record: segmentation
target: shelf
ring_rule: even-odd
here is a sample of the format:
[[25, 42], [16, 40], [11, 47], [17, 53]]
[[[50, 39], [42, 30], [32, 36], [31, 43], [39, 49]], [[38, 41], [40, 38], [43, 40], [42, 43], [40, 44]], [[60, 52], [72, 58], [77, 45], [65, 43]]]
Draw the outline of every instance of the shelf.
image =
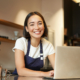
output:
[[15, 40], [6, 39], [4, 38], [0, 38], [0, 41], [12, 43], [15, 43]]
[[23, 30], [23, 26], [15, 23], [4, 20], [0, 19], [0, 24], [6, 25], [10, 27], [21, 29]]

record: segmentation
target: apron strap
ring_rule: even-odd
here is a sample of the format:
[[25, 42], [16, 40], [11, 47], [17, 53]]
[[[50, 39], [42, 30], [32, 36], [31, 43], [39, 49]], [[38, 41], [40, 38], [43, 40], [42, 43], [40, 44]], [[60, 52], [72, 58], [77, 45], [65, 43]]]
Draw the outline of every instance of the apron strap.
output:
[[27, 50], [27, 55], [29, 55], [30, 47], [30, 43], [31, 45], [30, 39], [28, 39], [28, 43]]
[[40, 39], [40, 53], [44, 54], [43, 53], [42, 41]]
[[40, 59], [43, 60], [43, 50], [42, 41], [40, 39]]

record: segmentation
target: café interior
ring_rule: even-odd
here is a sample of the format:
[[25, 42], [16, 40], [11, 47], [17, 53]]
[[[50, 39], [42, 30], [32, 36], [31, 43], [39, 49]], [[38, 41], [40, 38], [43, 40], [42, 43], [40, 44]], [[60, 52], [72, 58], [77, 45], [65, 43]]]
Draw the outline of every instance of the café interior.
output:
[[[29, 12], [36, 11], [40, 12], [44, 17], [45, 20], [47, 24], [48, 30], [48, 37], [44, 37], [48, 40], [53, 44], [55, 50], [57, 46], [80, 46], [80, 14], [80, 2], [75, 2], [78, 0], [0, 0], [0, 66], [2, 66], [2, 68], [9, 70], [11, 74], [14, 71], [15, 67], [15, 63], [14, 52], [12, 50], [13, 46], [14, 47], [16, 39], [23, 36], [23, 34], [24, 20], [26, 16]], [[47, 71], [52, 69], [52, 67], [47, 57], [46, 60], [45, 65], [42, 70]]]

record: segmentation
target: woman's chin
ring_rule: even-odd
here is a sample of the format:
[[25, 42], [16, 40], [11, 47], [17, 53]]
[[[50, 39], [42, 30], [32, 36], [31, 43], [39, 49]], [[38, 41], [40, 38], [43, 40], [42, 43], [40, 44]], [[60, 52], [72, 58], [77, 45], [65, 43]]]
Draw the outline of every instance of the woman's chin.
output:
[[34, 38], [39, 39], [41, 38], [41, 35], [37, 35], [39, 36], [33, 36]]

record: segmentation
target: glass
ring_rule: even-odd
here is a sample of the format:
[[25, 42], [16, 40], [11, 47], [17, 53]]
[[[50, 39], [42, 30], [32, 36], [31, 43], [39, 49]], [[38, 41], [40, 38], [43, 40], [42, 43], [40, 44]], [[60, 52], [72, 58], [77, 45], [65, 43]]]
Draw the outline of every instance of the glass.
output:
[[18, 34], [19, 32], [18, 31], [14, 31], [15, 39], [15, 40], [18, 39]]

